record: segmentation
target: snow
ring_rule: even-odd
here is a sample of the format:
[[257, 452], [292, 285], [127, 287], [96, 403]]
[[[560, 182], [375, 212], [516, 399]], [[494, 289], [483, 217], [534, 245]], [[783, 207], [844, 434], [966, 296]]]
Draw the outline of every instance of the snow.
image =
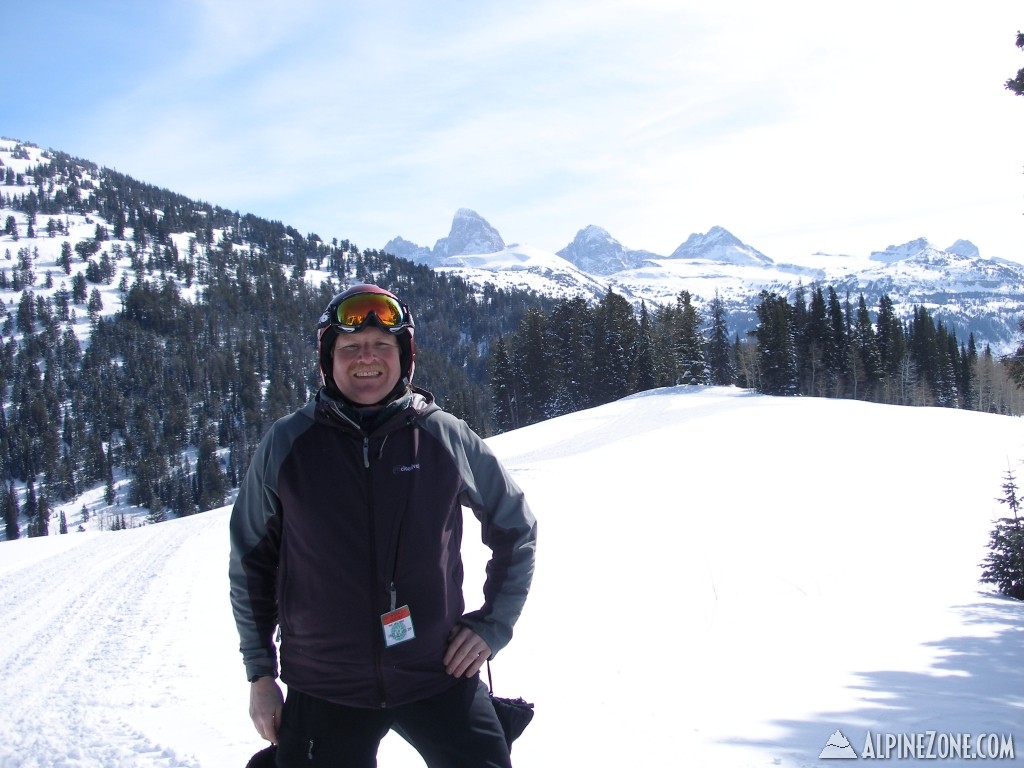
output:
[[[997, 502], [1006, 469], [1019, 470], [1024, 444], [1020, 419], [971, 412], [804, 398], [771, 398], [732, 388], [681, 388], [654, 391], [489, 439], [526, 492], [540, 522], [538, 569], [530, 599], [511, 645], [492, 663], [496, 693], [535, 701], [537, 717], [512, 750], [517, 766], [602, 766], [696, 765], [714, 768], [823, 765], [818, 758], [838, 730], [860, 754], [869, 733], [1008, 734], [1018, 756], [999, 765], [1024, 763], [1024, 604], [994, 595], [977, 583], [989, 530], [1006, 509]], [[227, 508], [187, 518], [119, 532], [87, 532], [0, 544], [2, 697], [8, 704], [0, 721], [0, 767], [240, 768], [263, 745], [247, 717], [248, 692], [229, 608], [227, 578]], [[467, 603], [476, 606], [485, 557], [471, 519], [466, 532]], [[390, 734], [381, 746], [381, 767], [423, 766], [413, 750]]]

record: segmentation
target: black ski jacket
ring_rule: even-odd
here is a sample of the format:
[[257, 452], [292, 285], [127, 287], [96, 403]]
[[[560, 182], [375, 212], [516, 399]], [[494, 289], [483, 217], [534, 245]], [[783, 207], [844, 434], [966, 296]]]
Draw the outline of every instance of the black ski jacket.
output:
[[[278, 675], [275, 627], [280, 627], [280, 676], [288, 686], [326, 700], [354, 707], [395, 706], [439, 693], [456, 682], [445, 672], [442, 660], [451, 630], [461, 623], [476, 632], [495, 653], [508, 643], [529, 591], [534, 565], [536, 523], [522, 493], [487, 446], [465, 423], [437, 407], [430, 393], [417, 389], [386, 408], [368, 430], [325, 394], [271, 426], [252, 459], [231, 514], [230, 595], [247, 676]], [[465, 614], [461, 549], [463, 506], [470, 507], [481, 524], [483, 541], [491, 550], [481, 608]], [[386, 648], [381, 616], [401, 606], [408, 606], [415, 638]]]

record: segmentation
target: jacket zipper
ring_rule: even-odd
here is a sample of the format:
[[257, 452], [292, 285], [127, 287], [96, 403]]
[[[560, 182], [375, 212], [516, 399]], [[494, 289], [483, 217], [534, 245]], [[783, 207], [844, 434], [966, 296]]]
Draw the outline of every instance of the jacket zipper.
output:
[[[364, 435], [363, 442], [363, 460], [367, 475], [369, 527], [369, 539], [371, 572], [369, 576], [370, 590], [371, 595], [376, 595], [378, 566], [376, 547], [376, 523], [374, 506], [372, 478], [370, 476], [370, 466], [369, 453], [370, 439], [368, 435]], [[382, 667], [383, 663], [383, 636], [382, 631], [375, 631], [375, 655], [374, 664], [378, 687], [381, 709], [386, 708], [387, 705]], [[380, 624], [380, 615], [373, 615], [371, 620], [375, 626]], [[371, 611], [373, 605], [376, 601], [371, 601]]]

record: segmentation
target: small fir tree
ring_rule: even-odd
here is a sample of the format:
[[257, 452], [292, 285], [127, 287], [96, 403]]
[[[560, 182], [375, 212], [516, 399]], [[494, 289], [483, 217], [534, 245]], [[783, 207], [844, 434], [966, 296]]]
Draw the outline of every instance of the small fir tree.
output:
[[[1015, 94], [1024, 96], [1024, 67], [1017, 72], [1016, 77], [1006, 80], [1005, 87]], [[1018, 31], [1016, 41], [1016, 46], [1024, 51], [1024, 33]]]
[[1024, 600], [1024, 525], [1020, 519], [1021, 501], [1017, 494], [1017, 487], [1012, 470], [1007, 470], [1003, 484], [1003, 496], [997, 500], [1008, 507], [1012, 515], [998, 519], [990, 535], [988, 547], [990, 551], [982, 564], [983, 570], [980, 582], [994, 584], [1000, 593], [1019, 600]]

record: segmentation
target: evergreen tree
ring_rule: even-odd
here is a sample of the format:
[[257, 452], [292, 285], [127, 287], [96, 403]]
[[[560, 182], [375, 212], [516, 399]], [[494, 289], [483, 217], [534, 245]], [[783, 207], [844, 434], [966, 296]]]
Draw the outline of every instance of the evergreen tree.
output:
[[908, 336], [908, 350], [919, 372], [918, 383], [924, 385], [921, 389], [927, 389], [928, 395], [927, 400], [918, 399], [918, 405], [933, 404], [934, 396], [940, 376], [941, 364], [939, 353], [938, 331], [926, 307], [915, 306]]
[[968, 409], [977, 410], [981, 407], [978, 395], [977, 384], [978, 376], [977, 371], [979, 358], [974, 334], [970, 333], [968, 339], [967, 347], [961, 349], [960, 379], [959, 384], [961, 406]]
[[113, 475], [112, 463], [108, 459], [105, 463], [104, 502], [109, 506], [113, 506], [116, 500], [116, 496]]
[[702, 332], [703, 318], [692, 301], [692, 297], [688, 291], [682, 291], [676, 299], [680, 309], [682, 322], [681, 346], [680, 351], [683, 364], [682, 377], [684, 383], [695, 384], [708, 384], [708, 373], [705, 352], [707, 341]]
[[858, 297], [858, 304], [850, 340], [851, 353], [850, 351], [853, 389], [852, 396], [870, 399], [874, 397], [875, 390], [880, 381], [882, 373], [881, 357], [878, 346], [875, 330], [871, 322], [864, 295]]
[[726, 319], [726, 308], [716, 289], [715, 295], [709, 305], [709, 312], [711, 325], [708, 346], [708, 362], [710, 383], [718, 386], [734, 384], [735, 380], [735, 365], [733, 361], [733, 353], [729, 338]]
[[1021, 501], [1018, 496], [1015, 478], [1011, 470], [1007, 470], [1002, 487], [1004, 495], [997, 500], [1008, 508], [1012, 516], [1005, 516], [997, 520], [988, 544], [989, 552], [982, 564], [981, 582], [995, 585], [1001, 593], [1019, 600], [1024, 600], [1024, 525], [1020, 519]]
[[513, 430], [521, 426], [518, 414], [518, 381], [504, 337], [500, 337], [494, 342], [489, 359], [489, 370], [493, 420], [496, 428], [500, 432]]
[[516, 344], [513, 351], [515, 368], [519, 377], [519, 417], [522, 425], [537, 423], [553, 415], [556, 373], [551, 355], [551, 348], [546, 339], [544, 318], [539, 310], [531, 309], [522, 319], [516, 338]]
[[847, 316], [833, 287], [828, 288], [828, 322], [830, 327], [829, 342], [825, 350], [825, 366], [829, 380], [829, 394], [834, 397], [844, 397], [847, 392], [847, 382], [849, 367], [849, 349], [847, 329]]
[[641, 303], [641, 309], [635, 356], [632, 364], [631, 371], [632, 386], [635, 391], [647, 391], [653, 389], [657, 386], [657, 376], [655, 354], [650, 320], [645, 303]]
[[[1014, 353], [1010, 355], [1007, 361], [1007, 368], [1012, 378], [1020, 387], [1024, 387], [1024, 340], [1017, 347]], [[1018, 323], [1018, 332], [1024, 335], [1024, 317]]]
[[[1016, 77], [1006, 80], [1005, 87], [1012, 92], [1018, 95], [1024, 95], [1024, 67], [1017, 71]], [[1016, 41], [1016, 46], [1024, 51], [1024, 33], [1018, 31]]]
[[196, 463], [196, 475], [199, 492], [196, 499], [196, 503], [202, 512], [222, 506], [228, 489], [223, 469], [217, 456], [217, 443], [212, 434], [208, 433], [203, 438], [199, 446], [199, 457]]
[[901, 394], [900, 380], [906, 353], [906, 341], [902, 324], [896, 314], [894, 303], [887, 293], [880, 298], [876, 327], [876, 341], [879, 354], [882, 395], [882, 401], [889, 403], [906, 403], [906, 397]]
[[595, 310], [593, 349], [593, 385], [595, 404], [611, 402], [630, 394], [630, 368], [634, 358], [638, 325], [631, 303], [610, 289]]
[[707, 343], [701, 331], [702, 319], [693, 303], [690, 293], [684, 290], [677, 296], [674, 304], [658, 313], [657, 347], [665, 384], [708, 384], [708, 375], [704, 349]]
[[593, 346], [593, 321], [594, 312], [583, 298], [578, 296], [570, 299], [563, 299], [557, 302], [551, 312], [546, 327], [546, 338], [551, 348], [553, 367], [558, 373], [554, 396], [554, 415], [571, 413], [592, 406]]
[[34, 479], [30, 479], [27, 484], [25, 504], [22, 511], [28, 519], [28, 534], [30, 538], [49, 536], [49, 510], [45, 504], [40, 504], [37, 498]]
[[85, 277], [82, 272], [76, 272], [72, 279], [72, 289], [71, 294], [73, 303], [77, 305], [84, 305], [87, 299], [88, 285]]
[[5, 527], [5, 537], [7, 541], [12, 541], [20, 538], [21, 534], [18, 523], [19, 513], [16, 494], [13, 482], [10, 482], [0, 488], [0, 509], [2, 509]]
[[760, 392], [772, 395], [792, 395], [797, 393], [798, 386], [794, 336], [790, 321], [792, 309], [784, 296], [763, 291], [760, 295], [761, 300], [756, 309], [759, 323], [754, 332], [757, 342], [757, 363]]
[[93, 288], [90, 292], [87, 307], [88, 315], [90, 320], [94, 325], [98, 321], [99, 315], [103, 308], [103, 304], [101, 294], [97, 288]]
[[[828, 320], [827, 307], [821, 286], [815, 286], [812, 292], [809, 307], [806, 312], [800, 312], [802, 302], [798, 301], [794, 317], [793, 333], [798, 352], [798, 370], [801, 382], [800, 391], [813, 396], [823, 396], [828, 394], [829, 373], [827, 363], [827, 355], [832, 346], [832, 327]], [[802, 319], [802, 325], [795, 324]]]

